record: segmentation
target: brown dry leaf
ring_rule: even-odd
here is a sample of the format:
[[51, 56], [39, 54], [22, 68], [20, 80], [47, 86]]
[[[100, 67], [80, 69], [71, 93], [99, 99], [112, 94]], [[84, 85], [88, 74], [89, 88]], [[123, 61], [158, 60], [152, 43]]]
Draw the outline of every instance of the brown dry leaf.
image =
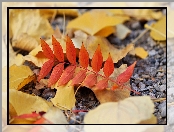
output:
[[37, 113], [42, 111], [47, 112], [48, 110], [52, 105], [53, 104], [49, 102], [41, 98], [42, 97], [35, 96], [21, 92], [22, 91], [18, 91], [14, 89], [10, 89], [9, 92], [9, 101], [15, 109], [17, 114], [17, 115], [28, 114], [36, 111]]
[[97, 48], [98, 44], [100, 44], [101, 49], [103, 57], [104, 62], [108, 57], [109, 51], [110, 53], [114, 63], [117, 63], [118, 61], [119, 60], [126, 56], [128, 52], [130, 52], [132, 49], [133, 51], [134, 45], [132, 44], [127, 45], [124, 49], [118, 49], [116, 48], [112, 45], [111, 45], [107, 39], [102, 37], [96, 36], [88, 36], [87, 40], [84, 42], [85, 46], [86, 47], [89, 54], [90, 59], [92, 58], [94, 53]]
[[124, 25], [123, 24], [120, 24], [116, 25], [116, 34], [118, 38], [122, 40], [126, 38], [131, 32], [131, 30]]
[[122, 19], [119, 19], [113, 16], [109, 16], [105, 11], [101, 10], [95, 10], [87, 12], [73, 20], [68, 23], [67, 28], [67, 29], [71, 29], [71, 28], [75, 29], [79, 29], [86, 32], [87, 33], [91, 35], [94, 35], [102, 29], [107, 27], [110, 26], [114, 26], [118, 24], [122, 23]]
[[47, 38], [51, 36], [54, 32], [54, 31], [50, 24], [48, 20], [40, 15], [40, 13], [38, 9], [11, 9], [10, 14], [9, 22], [10, 28], [9, 26], [13, 38], [14, 40], [18, 38], [21, 34], [26, 33], [30, 36], [34, 38], [38, 41], [38, 43], [40, 42], [40, 38], [43, 36]]
[[141, 47], [137, 47], [133, 50], [135, 50], [135, 54], [141, 58], [144, 59], [148, 56], [148, 52], [144, 50], [145, 49]]
[[150, 26], [146, 24], [145, 23], [145, 28], [146, 28], [151, 30], [150, 35], [154, 40], [159, 41], [165, 41], [166, 39], [166, 16], [163, 17], [158, 21], [151, 26]]
[[151, 118], [152, 113], [154, 112], [154, 104], [149, 96], [138, 96], [136, 97], [130, 97], [118, 102], [111, 102], [100, 104], [99, 106], [92, 110], [88, 112], [84, 119], [84, 123], [87, 124], [136, 124], [140, 122], [141, 121]]
[[54, 107], [52, 107], [48, 110], [49, 111], [42, 116], [50, 122], [54, 124], [68, 124], [67, 120], [66, 120], [65, 116], [62, 111], [58, 108]]
[[174, 36], [174, 28], [173, 23], [174, 19], [173, 15], [174, 17], [174, 11], [173, 10], [171, 11], [167, 14], [167, 38], [173, 38]]
[[[35, 78], [31, 77], [32, 75], [33, 77], [33, 73], [29, 67], [24, 65], [18, 66], [14, 64], [15, 65], [12, 65], [9, 69], [9, 88], [12, 89], [18, 89], [18, 90], [23, 86], [27, 84]], [[27, 79], [29, 80], [24, 80]]]
[[69, 81], [66, 85], [63, 85], [58, 87], [58, 81], [55, 85], [56, 90], [57, 89], [55, 97], [51, 99], [51, 101], [54, 105], [55, 106], [59, 108], [59, 109], [66, 110], [71, 110], [75, 105], [75, 101], [76, 101], [74, 93], [74, 86], [71, 86], [71, 82], [73, 81]]
[[49, 18], [54, 19], [57, 13], [57, 9], [39, 9], [40, 15], [45, 18], [47, 19], [51, 19]]
[[30, 37], [27, 33], [23, 33], [21, 34], [17, 37], [17, 38], [12, 40], [12, 46], [23, 50], [30, 51], [37, 47], [39, 45], [36, 39], [31, 36]]
[[93, 90], [92, 88], [92, 90], [94, 93], [97, 99], [98, 99], [100, 103], [113, 102], [117, 102], [124, 99], [129, 97], [130, 95], [130, 91], [126, 89], [120, 89], [112, 91], [114, 90], [110, 90], [110, 88], [109, 87], [108, 89], [100, 90]]

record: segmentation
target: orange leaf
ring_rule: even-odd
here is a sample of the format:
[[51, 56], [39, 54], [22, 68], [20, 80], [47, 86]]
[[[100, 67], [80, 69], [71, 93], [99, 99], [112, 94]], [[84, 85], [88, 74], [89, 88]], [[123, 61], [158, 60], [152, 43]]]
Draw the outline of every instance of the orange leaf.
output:
[[60, 63], [54, 67], [49, 79], [48, 83], [48, 87], [52, 86], [51, 85], [56, 83], [59, 79], [63, 72], [64, 68], [64, 63]]
[[51, 70], [54, 64], [54, 60], [52, 59], [50, 60], [49, 60], [43, 64], [42, 68], [41, 69], [39, 74], [38, 81], [39, 81], [45, 77]]
[[88, 71], [84, 70], [81, 70], [72, 80], [72, 81], [71, 85], [78, 84], [82, 82], [85, 78], [86, 76], [86, 72]]
[[108, 77], [113, 73], [114, 69], [114, 64], [112, 59], [110, 55], [110, 52], [108, 58], [106, 61], [103, 68], [103, 71], [106, 77]]
[[108, 78], [106, 78], [104, 79], [99, 81], [96, 85], [97, 88], [102, 90], [103, 89], [107, 88], [108, 86]]
[[67, 58], [70, 63], [75, 65], [76, 63], [76, 50], [74, 45], [71, 39], [67, 36], [66, 43], [66, 54]]
[[61, 76], [60, 80], [59, 78], [58, 86], [64, 85], [68, 82], [73, 78], [73, 75], [75, 71], [76, 66], [72, 65], [71, 65], [66, 68]]
[[122, 84], [128, 81], [132, 75], [134, 70], [135, 64], [136, 66], [136, 61], [125, 70], [127, 71], [125, 71], [118, 76], [116, 80], [116, 81], [118, 84]]
[[103, 61], [103, 57], [101, 51], [99, 43], [98, 46], [93, 56], [91, 64], [92, 65], [92, 69], [96, 72], [99, 72], [102, 66]]
[[52, 42], [54, 53], [54, 54], [59, 61], [60, 62], [64, 62], [64, 55], [63, 50], [60, 44], [55, 38], [52, 34]]
[[[33, 123], [36, 124], [42, 124], [45, 123], [43, 122], [47, 120], [43, 117], [42, 117], [35, 122]], [[34, 130], [31, 132], [37, 132], [37, 130], [34, 131]]]
[[39, 40], [41, 40], [41, 44], [43, 52], [43, 53], [45, 56], [46, 57], [50, 59], [54, 59], [54, 55], [51, 49], [47, 43], [42, 39]]
[[84, 80], [82, 85], [90, 88], [90, 87], [94, 86], [97, 82], [97, 75], [95, 74], [90, 74], [84, 79], [86, 80]]
[[87, 68], [89, 63], [89, 55], [86, 49], [85, 48], [83, 42], [79, 53], [79, 62], [82, 67]]

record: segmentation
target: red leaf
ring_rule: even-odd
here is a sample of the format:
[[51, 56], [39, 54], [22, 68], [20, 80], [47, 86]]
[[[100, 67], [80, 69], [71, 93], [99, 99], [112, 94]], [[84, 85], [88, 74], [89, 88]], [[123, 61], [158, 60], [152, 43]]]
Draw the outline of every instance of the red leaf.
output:
[[42, 39], [40, 39], [41, 41], [41, 45], [43, 52], [43, 53], [46, 57], [50, 59], [54, 59], [54, 55], [53, 52], [47, 43]]
[[108, 57], [104, 65], [103, 70], [104, 73], [106, 77], [108, 77], [113, 73], [114, 69], [114, 64], [112, 59], [110, 55], [110, 52], [108, 56]]
[[127, 70], [122, 73], [117, 77], [116, 82], [119, 84], [123, 84], [129, 80], [133, 73], [135, 65], [136, 65], [136, 61], [126, 69]]
[[60, 78], [58, 83], [59, 87], [61, 85], [63, 85], [70, 81], [73, 77], [73, 75], [75, 71], [76, 66], [72, 65], [71, 65], [66, 68], [61, 76], [61, 78]]
[[54, 60], [52, 59], [50, 60], [49, 60], [43, 64], [43, 65], [41, 69], [38, 77], [38, 81], [39, 81], [45, 77], [51, 70], [54, 64]]
[[16, 118], [35, 118], [40, 116], [41, 115], [35, 112], [31, 113], [33, 114], [25, 114], [13, 117]]
[[96, 85], [97, 88], [102, 90], [103, 89], [107, 88], [108, 86], [108, 78], [106, 78], [104, 79], [99, 81]]
[[52, 86], [51, 85], [56, 83], [59, 79], [63, 72], [64, 68], [64, 63], [60, 63], [54, 67], [49, 79], [48, 83], [48, 87]]
[[95, 74], [90, 74], [84, 79], [86, 80], [84, 80], [82, 85], [90, 88], [91, 87], [93, 87], [97, 82], [97, 75]]
[[88, 71], [84, 70], [81, 70], [72, 80], [72, 81], [71, 85], [78, 84], [82, 82], [85, 78], [86, 76], [86, 72]]
[[67, 58], [70, 63], [75, 65], [76, 63], [76, 50], [74, 45], [71, 39], [67, 36], [66, 43], [66, 54]]
[[60, 44], [55, 38], [52, 34], [52, 42], [54, 53], [54, 54], [59, 61], [60, 62], [64, 62], [64, 55], [63, 50]]
[[112, 90], [118, 89], [120, 87], [117, 85], [113, 85], [111, 89]]
[[93, 56], [91, 64], [92, 68], [95, 72], [99, 72], [102, 66], [103, 60], [102, 54], [101, 51], [100, 46], [99, 44]]
[[87, 68], [89, 63], [89, 55], [83, 44], [83, 42], [79, 53], [79, 62], [82, 67]]

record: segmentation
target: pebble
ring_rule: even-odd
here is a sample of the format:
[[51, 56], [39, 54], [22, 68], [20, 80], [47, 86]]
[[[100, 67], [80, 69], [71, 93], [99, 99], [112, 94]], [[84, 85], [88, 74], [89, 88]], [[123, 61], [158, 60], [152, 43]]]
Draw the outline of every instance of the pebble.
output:
[[151, 50], [151, 52], [150, 50], [148, 54], [150, 55], [148, 56], [153, 56], [157, 53], [156, 52], [155, 50]]
[[139, 87], [141, 90], [145, 88], [145, 84], [141, 82], [139, 83]]
[[134, 22], [131, 26], [132, 29], [135, 30], [142, 28], [141, 27], [140, 22], [138, 21], [136, 22]]
[[166, 85], [162, 85], [159, 87], [159, 91], [161, 91], [161, 92], [165, 90], [166, 90]]
[[160, 113], [161, 111], [161, 117], [166, 117], [166, 101], [162, 102], [158, 107]]

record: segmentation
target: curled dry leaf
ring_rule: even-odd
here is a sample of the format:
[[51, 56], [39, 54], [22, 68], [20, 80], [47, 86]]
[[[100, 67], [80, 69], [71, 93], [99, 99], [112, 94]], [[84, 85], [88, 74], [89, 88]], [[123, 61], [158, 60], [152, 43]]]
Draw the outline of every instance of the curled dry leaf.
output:
[[20, 91], [18, 91], [14, 89], [10, 89], [9, 94], [9, 101], [16, 111], [17, 115], [28, 114], [29, 114], [36, 111], [37, 113], [42, 111], [47, 112], [48, 110], [52, 105], [52, 103], [48, 102], [40, 97], [36, 96], [33, 96], [29, 94], [24, 93]]
[[74, 86], [71, 85], [72, 81], [69, 81], [66, 85], [58, 86], [58, 83], [55, 84], [55, 87], [57, 90], [55, 97], [51, 99], [51, 101], [54, 105], [55, 106], [59, 108], [59, 109], [66, 110], [71, 110], [75, 105], [75, 100], [76, 102], [74, 92]]
[[18, 90], [27, 84], [34, 79], [36, 78], [32, 77], [33, 75], [34, 74], [28, 66], [23, 65], [19, 66], [13, 65], [9, 68], [9, 88], [12, 89], [18, 89]]
[[152, 114], [154, 111], [154, 104], [149, 96], [145, 96], [139, 97], [139, 96], [137, 97], [130, 97], [118, 102], [112, 102], [104, 103], [100, 105], [94, 109], [88, 112], [84, 119], [84, 123], [87, 124], [137, 124], [142, 121], [147, 119], [151, 118]]
[[89, 54], [90, 59], [92, 59], [93, 56], [98, 46], [99, 43], [100, 45], [100, 46], [103, 58], [103, 62], [104, 60], [105, 62], [108, 57], [109, 52], [112, 58], [114, 63], [117, 63], [118, 61], [119, 60], [126, 56], [128, 52], [129, 52], [134, 49], [134, 45], [132, 44], [127, 45], [124, 49], [118, 49], [114, 47], [114, 46], [110, 44], [108, 40], [105, 38], [104, 38], [97, 36], [88, 36], [88, 38], [84, 43], [87, 50]]
[[23, 33], [19, 35], [16, 39], [12, 40], [12, 46], [23, 50], [30, 51], [37, 47], [39, 44], [38, 42], [34, 37], [30, 36], [26, 33]]

